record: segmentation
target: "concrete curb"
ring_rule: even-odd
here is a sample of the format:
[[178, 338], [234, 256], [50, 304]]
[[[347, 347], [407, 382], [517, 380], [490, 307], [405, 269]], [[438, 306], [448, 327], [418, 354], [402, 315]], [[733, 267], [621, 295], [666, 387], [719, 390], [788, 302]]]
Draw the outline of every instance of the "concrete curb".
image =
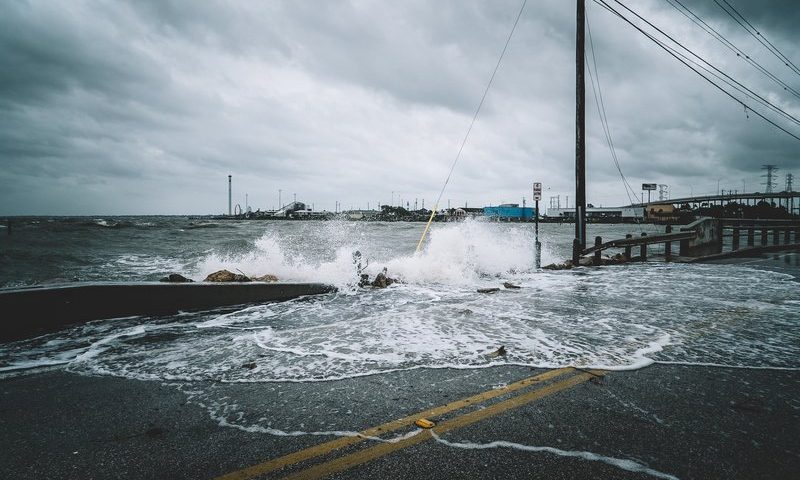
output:
[[56, 330], [68, 325], [94, 320], [139, 315], [171, 315], [183, 311], [195, 311], [240, 304], [283, 301], [303, 296], [336, 292], [336, 287], [317, 283], [180, 283], [139, 282], [135, 283], [87, 283], [53, 286], [6, 289], [0, 290], [0, 314], [3, 318], [0, 341], [17, 340]]

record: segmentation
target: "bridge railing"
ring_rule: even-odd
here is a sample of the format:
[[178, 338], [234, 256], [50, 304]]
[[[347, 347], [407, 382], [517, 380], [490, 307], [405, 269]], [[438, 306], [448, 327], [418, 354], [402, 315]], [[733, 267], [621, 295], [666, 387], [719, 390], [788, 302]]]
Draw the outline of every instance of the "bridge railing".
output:
[[723, 237], [731, 239], [730, 246], [732, 251], [739, 251], [744, 242], [748, 248], [754, 248], [781, 245], [800, 244], [800, 221], [794, 220], [762, 220], [740, 219], [722, 219], [724, 232]]
[[[673, 243], [679, 243], [679, 257], [696, 258], [712, 256], [740, 251], [743, 236], [749, 248], [762, 249], [768, 247], [792, 245], [800, 246], [800, 220], [717, 219], [708, 217], [703, 217], [688, 225], [681, 227], [679, 232], [673, 232], [673, 227], [668, 225], [664, 234], [650, 235], [643, 233], [638, 237], [629, 234], [624, 238], [604, 242], [601, 236], [596, 237], [594, 246], [581, 250], [576, 239], [573, 245], [573, 265], [579, 265], [582, 256], [592, 255], [592, 265], [603, 265], [602, 252], [609, 249], [625, 249], [622, 258], [625, 262], [636, 261], [648, 261], [648, 246], [656, 244], [664, 244], [664, 256], [666, 261], [673, 259]], [[639, 256], [633, 257], [633, 247], [639, 247]], [[756, 230], [761, 237], [756, 241]], [[730, 238], [729, 246], [724, 240]], [[728, 247], [728, 252], [723, 252], [724, 247]]]

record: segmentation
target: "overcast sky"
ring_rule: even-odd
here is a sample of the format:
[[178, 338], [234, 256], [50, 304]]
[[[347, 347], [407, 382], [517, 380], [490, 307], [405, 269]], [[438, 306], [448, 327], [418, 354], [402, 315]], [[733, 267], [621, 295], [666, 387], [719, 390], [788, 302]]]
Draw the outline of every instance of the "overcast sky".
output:
[[[233, 175], [234, 202], [244, 205], [246, 192], [253, 210], [275, 208], [280, 188], [285, 202], [295, 194], [318, 210], [332, 210], [337, 199], [346, 208], [420, 199], [430, 208], [443, 184], [521, 4], [521, 0], [385, 1], [65, 1], [61, 2], [5, 0], [0, 13], [0, 214], [218, 214], [227, 210], [227, 175]], [[779, 165], [778, 189], [783, 191], [786, 172], [800, 173], [800, 142], [771, 126], [711, 86], [628, 25], [589, 0], [587, 7], [607, 116], [622, 170], [637, 191], [643, 181], [670, 185], [672, 198], [727, 189], [763, 190], [760, 167], [766, 163]], [[575, 2], [529, 0], [441, 204], [480, 206], [531, 199], [531, 181], [543, 182], [545, 203], [556, 194], [574, 200]], [[663, 0], [628, 1], [631, 7], [737, 80], [798, 118], [800, 101], [725, 48]], [[629, 203], [605, 141], [587, 75], [587, 202], [609, 206]], [[800, 65], [800, 6], [795, 0], [762, 2], [727, 0], [796, 64]], [[781, 63], [710, 0], [682, 1], [705, 21], [791, 87], [800, 90], [800, 76]], [[761, 108], [757, 109], [800, 137], [800, 128]]]

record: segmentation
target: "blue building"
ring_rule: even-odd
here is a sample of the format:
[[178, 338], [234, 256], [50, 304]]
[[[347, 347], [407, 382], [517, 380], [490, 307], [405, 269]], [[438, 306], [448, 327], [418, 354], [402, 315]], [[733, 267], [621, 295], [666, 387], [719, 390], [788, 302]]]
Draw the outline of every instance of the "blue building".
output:
[[495, 207], [484, 207], [483, 210], [484, 216], [492, 219], [514, 221], [528, 221], [533, 219], [534, 213], [534, 208], [528, 207], [520, 207], [519, 204], [503, 204]]

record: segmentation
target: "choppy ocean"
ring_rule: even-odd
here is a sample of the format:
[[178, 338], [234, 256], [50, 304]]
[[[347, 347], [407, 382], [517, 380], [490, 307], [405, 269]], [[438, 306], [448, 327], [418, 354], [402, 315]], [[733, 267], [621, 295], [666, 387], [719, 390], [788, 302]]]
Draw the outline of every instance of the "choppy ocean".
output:
[[[281, 281], [324, 282], [339, 286], [339, 293], [287, 302], [167, 317], [113, 319], [94, 322], [30, 340], [0, 345], [0, 375], [28, 374], [42, 368], [63, 368], [73, 372], [154, 380], [211, 380], [228, 382], [321, 381], [414, 368], [480, 368], [499, 363], [547, 367], [572, 366], [631, 369], [658, 362], [699, 363], [745, 367], [800, 368], [800, 295], [796, 255], [776, 269], [750, 263], [717, 265], [673, 264], [641, 264], [567, 271], [537, 271], [534, 266], [532, 225], [476, 221], [434, 224], [423, 253], [413, 253], [423, 225], [408, 223], [226, 221], [180, 217], [18, 218], [10, 236], [0, 229], [0, 286], [7, 287], [55, 282], [156, 280], [173, 271], [201, 281], [208, 273], [223, 268], [252, 275], [276, 274]], [[573, 225], [541, 224], [544, 264], [568, 258]], [[403, 282], [382, 290], [358, 289], [352, 257], [357, 249], [368, 262], [366, 272], [373, 275], [384, 268]], [[589, 234], [608, 238], [644, 231], [654, 234], [661, 226], [591, 225]], [[499, 286], [506, 280], [524, 287], [482, 296], [476, 288]], [[508, 355], [487, 361], [486, 353], [505, 345]], [[241, 369], [241, 365], [258, 359], [255, 369]]]
[[[10, 236], [0, 228], [0, 287], [62, 282], [156, 280], [173, 271], [201, 281], [208, 273], [223, 268], [252, 275], [275, 274], [282, 281], [310, 281], [336, 284], [338, 293], [283, 302], [157, 317], [137, 317], [96, 321], [32, 339], [0, 345], [0, 379], [57, 369], [81, 375], [108, 376], [153, 381], [178, 389], [223, 426], [276, 435], [298, 435], [310, 432], [277, 429], [242, 400], [213, 387], [222, 383], [260, 383], [271, 389], [278, 382], [321, 382], [421, 368], [478, 369], [507, 364], [549, 368], [565, 366], [636, 369], [656, 362], [800, 370], [800, 271], [797, 254], [777, 254], [772, 260], [716, 265], [650, 263], [559, 271], [535, 270], [533, 225], [475, 222], [434, 224], [423, 253], [413, 253], [423, 225], [406, 223], [294, 222], [221, 221], [175, 217], [127, 217], [123, 218], [52, 218], [16, 219]], [[543, 265], [569, 257], [573, 225], [542, 224]], [[368, 263], [365, 271], [373, 276], [384, 268], [403, 282], [384, 289], [358, 289], [353, 254], [357, 249]], [[589, 234], [610, 238], [643, 231], [654, 234], [660, 226], [590, 225]], [[488, 295], [476, 293], [476, 288], [499, 287], [508, 280], [523, 288]], [[327, 431], [321, 424], [313, 435], [354, 435]], [[487, 356], [501, 345], [507, 349], [504, 357]], [[3, 315], [3, 322], [26, 321]]]

